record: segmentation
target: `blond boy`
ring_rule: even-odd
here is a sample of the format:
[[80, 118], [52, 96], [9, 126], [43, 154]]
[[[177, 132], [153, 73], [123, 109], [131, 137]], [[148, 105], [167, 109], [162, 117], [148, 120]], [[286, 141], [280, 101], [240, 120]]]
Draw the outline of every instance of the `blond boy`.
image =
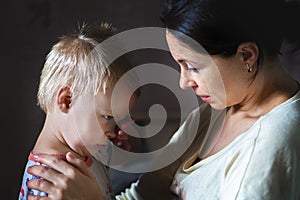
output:
[[26, 199], [29, 194], [44, 196], [48, 194], [28, 188], [26, 183], [31, 179], [38, 178], [27, 173], [28, 167], [37, 164], [34, 160], [34, 154], [52, 154], [64, 159], [67, 152], [73, 152], [86, 163], [96, 179], [101, 191], [102, 195], [99, 199], [109, 199], [113, 198], [113, 194], [109, 177], [105, 166], [99, 162], [96, 163], [92, 155], [97, 148], [104, 148], [108, 145], [106, 136], [115, 137], [116, 127], [111, 108], [111, 96], [113, 87], [122, 74], [128, 70], [127, 65], [122, 62], [115, 62], [107, 67], [105, 50], [99, 46], [100, 43], [116, 33], [116, 29], [106, 23], [94, 28], [82, 27], [79, 33], [62, 37], [60, 41], [54, 45], [47, 57], [44, 67], [42, 71], [38, 93], [38, 102], [40, 106], [46, 113], [46, 118], [44, 124], [37, 141], [29, 156], [24, 175], [21, 189], [19, 199]]

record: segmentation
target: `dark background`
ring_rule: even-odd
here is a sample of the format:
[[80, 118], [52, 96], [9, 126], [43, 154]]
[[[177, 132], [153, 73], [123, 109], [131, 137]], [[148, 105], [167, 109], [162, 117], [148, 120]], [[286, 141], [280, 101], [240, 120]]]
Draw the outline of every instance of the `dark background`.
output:
[[[22, 176], [27, 157], [29, 152], [33, 146], [42, 126], [44, 114], [36, 104], [36, 93], [41, 69], [46, 55], [59, 36], [70, 32], [85, 21], [88, 24], [97, 22], [106, 21], [111, 22], [122, 31], [138, 27], [161, 26], [159, 19], [159, 13], [162, 0], [70, 0], [25, 0], [21, 1], [11, 0], [1, 2], [1, 32], [1, 70], [0, 74], [1, 108], [1, 150], [2, 156], [1, 168], [0, 199], [16, 199], [18, 195]], [[154, 89], [150, 89], [150, 95], [142, 97], [145, 105], [159, 102], [167, 106], [171, 110], [176, 113], [177, 109], [176, 101], [171, 101], [172, 94], [162, 89], [160, 93], [154, 86]], [[136, 64], [151, 62], [165, 63], [176, 68], [175, 64], [166, 53], [151, 51], [146, 51], [142, 52], [138, 52], [135, 60]], [[287, 57], [284, 61], [289, 67], [288, 69], [294, 77], [300, 80], [300, 70], [295, 63], [300, 63], [299, 56], [294, 57]], [[174, 126], [167, 130], [173, 133]], [[155, 95], [151, 95], [151, 90], [155, 91]]]
[[[104, 21], [111, 22], [121, 31], [139, 27], [160, 26], [159, 15], [161, 0], [142, 1], [138, 0], [89, 0], [85, 1], [79, 0], [27, 0], [19, 1], [14, 0], [1, 2], [1, 13], [1, 80], [1, 134], [2, 132], [1, 147], [2, 158], [1, 167], [1, 182], [0, 188], [1, 194], [0, 199], [17, 199], [19, 192], [22, 175], [27, 158], [29, 152], [33, 146], [42, 126], [44, 114], [36, 104], [36, 93], [39, 80], [40, 71], [43, 65], [45, 57], [53, 44], [57, 41], [58, 37], [71, 32], [84, 22], [88, 24]], [[161, 53], [149, 52], [151, 54], [146, 61], [159, 61], [161, 58]], [[140, 64], [145, 61], [140, 60], [136, 60], [136, 64]], [[138, 51], [138, 54], [145, 54]]]

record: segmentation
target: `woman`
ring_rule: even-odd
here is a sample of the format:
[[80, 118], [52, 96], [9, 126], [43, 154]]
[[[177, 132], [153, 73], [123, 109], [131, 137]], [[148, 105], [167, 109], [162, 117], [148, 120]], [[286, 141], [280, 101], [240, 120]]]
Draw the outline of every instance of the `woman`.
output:
[[[207, 112], [207, 105], [218, 110], [223, 110], [226, 114], [220, 123], [217, 119], [212, 121], [223, 125], [214, 129], [202, 128], [189, 150], [181, 159], [162, 170], [144, 175], [139, 182], [135, 183], [117, 199], [129, 198], [154, 199], [171, 199], [170, 189], [175, 196], [185, 199], [281, 199], [300, 199], [300, 99], [299, 84], [285, 72], [280, 63], [279, 56], [283, 43], [290, 50], [296, 50], [300, 43], [298, 27], [288, 27], [292, 21], [300, 17], [295, 17], [298, 7], [296, 3], [286, 3], [282, 0], [253, 0], [249, 1], [233, 0], [172, 0], [167, 2], [161, 16], [162, 20], [167, 28], [166, 37], [172, 56], [181, 68], [180, 86], [184, 89], [192, 88], [207, 104], [193, 112]], [[97, 199], [98, 191], [89, 186], [94, 186], [93, 178], [89, 176], [83, 163], [68, 154], [66, 159], [74, 166], [62, 161], [58, 161], [51, 157], [38, 158], [39, 161], [53, 167], [46, 170], [39, 165], [29, 171], [46, 179], [29, 182], [29, 186], [42, 191], [46, 187], [52, 191], [49, 195], [52, 199], [71, 199], [68, 195], [73, 195], [78, 198], [83, 192], [91, 195], [91, 199]], [[203, 133], [217, 135], [214, 142], [208, 144], [205, 152], [199, 151]], [[187, 41], [184, 35], [189, 36], [204, 48], [207, 53], [203, 52]], [[77, 188], [75, 183], [79, 180], [85, 183], [86, 188]], [[203, 64], [203, 60], [210, 60], [215, 64], [216, 68], [208, 64]], [[224, 90], [216, 86], [215, 82], [224, 84]], [[186, 121], [192, 123], [194, 119], [192, 114]], [[185, 127], [181, 127], [177, 133], [185, 131]]]

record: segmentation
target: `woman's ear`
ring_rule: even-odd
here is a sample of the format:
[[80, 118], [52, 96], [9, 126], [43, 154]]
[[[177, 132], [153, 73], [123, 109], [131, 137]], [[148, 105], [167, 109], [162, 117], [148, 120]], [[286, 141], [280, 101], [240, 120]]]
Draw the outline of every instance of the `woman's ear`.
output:
[[60, 110], [64, 113], [68, 113], [69, 110], [71, 106], [72, 100], [72, 95], [71, 91], [69, 87], [64, 87], [60, 89], [57, 96], [57, 104]]
[[256, 66], [257, 68], [257, 63], [259, 55], [259, 50], [257, 44], [253, 42], [243, 42], [245, 43], [241, 43], [238, 47], [237, 52], [240, 56], [242, 60], [242, 61], [246, 67], [249, 72], [249, 70], [252, 71]]

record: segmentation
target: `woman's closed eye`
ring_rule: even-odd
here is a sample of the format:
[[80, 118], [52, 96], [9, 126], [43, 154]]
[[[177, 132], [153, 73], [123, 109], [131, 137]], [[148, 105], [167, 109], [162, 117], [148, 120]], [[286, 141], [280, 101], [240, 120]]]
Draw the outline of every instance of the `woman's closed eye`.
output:
[[197, 72], [198, 70], [199, 69], [195, 67], [188, 63], [184, 60], [180, 60], [176, 61], [178, 62], [180, 66], [181, 66], [186, 70], [190, 72]]
[[198, 71], [198, 68], [192, 66], [188, 64], [186, 68], [187, 71], [196, 72]]

